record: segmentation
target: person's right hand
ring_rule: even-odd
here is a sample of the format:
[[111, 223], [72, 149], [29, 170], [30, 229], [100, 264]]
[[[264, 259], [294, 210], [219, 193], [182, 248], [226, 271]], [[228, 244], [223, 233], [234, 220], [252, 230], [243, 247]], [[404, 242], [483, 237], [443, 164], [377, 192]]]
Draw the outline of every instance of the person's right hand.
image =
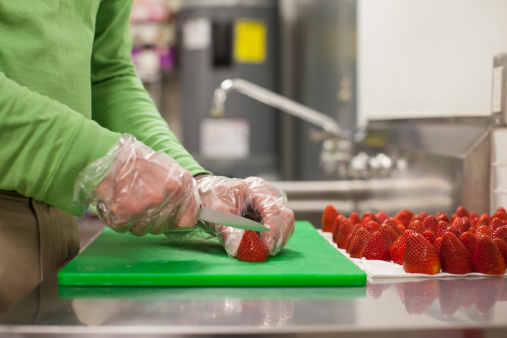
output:
[[92, 192], [93, 200], [97, 205], [98, 212], [104, 223], [116, 231], [121, 232], [129, 231], [134, 234], [140, 236], [148, 233], [162, 234], [170, 230], [178, 230], [195, 227], [200, 203], [199, 196], [191, 173], [180, 165], [168, 155], [164, 153], [156, 152], [130, 135], [123, 135], [117, 148], [91, 165], [93, 167], [107, 167], [113, 157], [112, 163], [104, 176]]

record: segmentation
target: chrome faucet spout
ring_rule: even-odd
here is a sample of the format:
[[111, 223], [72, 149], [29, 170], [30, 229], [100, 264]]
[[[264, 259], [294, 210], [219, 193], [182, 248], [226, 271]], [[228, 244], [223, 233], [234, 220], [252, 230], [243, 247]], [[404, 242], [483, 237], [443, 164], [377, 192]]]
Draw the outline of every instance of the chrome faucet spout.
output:
[[211, 111], [211, 116], [216, 117], [224, 117], [224, 107], [227, 94], [231, 91], [236, 91], [249, 97], [302, 119], [314, 124], [322, 128], [328, 133], [330, 137], [343, 137], [342, 131], [336, 122], [330, 117], [318, 111], [303, 105], [276, 93], [248, 81], [236, 78], [224, 80], [214, 92], [214, 94]]

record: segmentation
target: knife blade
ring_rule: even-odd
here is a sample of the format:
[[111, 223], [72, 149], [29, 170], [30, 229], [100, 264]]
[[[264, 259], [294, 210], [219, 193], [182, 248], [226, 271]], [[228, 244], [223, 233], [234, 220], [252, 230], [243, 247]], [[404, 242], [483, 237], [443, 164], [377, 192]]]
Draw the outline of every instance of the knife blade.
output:
[[199, 211], [198, 218], [200, 220], [232, 227], [246, 230], [261, 231], [269, 231], [270, 229], [259, 223], [243, 217], [231, 214], [217, 210], [201, 206]]

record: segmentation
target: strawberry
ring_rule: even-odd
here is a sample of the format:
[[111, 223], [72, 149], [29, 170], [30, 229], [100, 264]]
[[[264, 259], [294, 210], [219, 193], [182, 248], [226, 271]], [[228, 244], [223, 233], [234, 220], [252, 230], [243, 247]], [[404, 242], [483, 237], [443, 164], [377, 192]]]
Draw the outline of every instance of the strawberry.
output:
[[444, 221], [448, 223], [449, 223], [450, 220], [449, 219], [448, 215], [440, 211], [435, 214], [435, 218], [437, 219], [437, 222], [442, 220], [443, 221]]
[[470, 255], [470, 257], [473, 257], [475, 249], [477, 242], [477, 237], [472, 232], [466, 231], [468, 232], [464, 232], [460, 237], [460, 240], [468, 251]]
[[457, 218], [457, 220], [454, 226], [454, 228], [458, 231], [459, 235], [467, 231], [471, 228], [471, 225], [468, 217], [464, 216], [466, 217]]
[[329, 204], [325, 206], [322, 216], [321, 221], [321, 228], [323, 232], [332, 232], [332, 230], [333, 224], [336, 218], [339, 214], [335, 207]]
[[370, 232], [373, 233], [379, 230], [380, 226], [380, 224], [378, 222], [371, 220], [370, 221], [365, 224], [364, 223], [364, 228]]
[[400, 236], [403, 232], [405, 230], [400, 229], [399, 224], [394, 218], [389, 218], [382, 223], [382, 225], [386, 225], [390, 227], [396, 232], [397, 236]]
[[429, 230], [425, 230], [422, 234], [432, 245], [434, 245], [436, 238], [433, 232]]
[[367, 223], [365, 221], [365, 219], [370, 218], [370, 220], [376, 221], [378, 224], [378, 221], [374, 214], [370, 211], [365, 211], [367, 212], [364, 212], [361, 219], [361, 223], [363, 224]]
[[390, 217], [383, 211], [379, 211], [375, 216], [380, 225], [381, 224], [386, 220]]
[[349, 221], [346, 217], [342, 215], [338, 215], [335, 220], [333, 225], [332, 232], [332, 239], [334, 243], [336, 243], [336, 239], [340, 228], [344, 222], [349, 222]]
[[489, 226], [485, 225], [481, 225], [476, 229], [475, 234], [478, 237], [486, 237], [491, 238], [491, 236], [492, 234], [490, 229]]
[[464, 274], [469, 273], [473, 271], [473, 266], [470, 254], [466, 248], [458, 238], [453, 234], [449, 232], [445, 232], [442, 237], [442, 241], [439, 256], [441, 261], [442, 271], [453, 274]]
[[439, 221], [437, 224], [437, 230], [435, 234], [436, 237], [441, 237], [443, 233], [446, 229], [450, 227], [449, 223], [445, 221]]
[[496, 217], [501, 219], [502, 220], [507, 220], [507, 214], [504, 208], [500, 207], [499, 207], [492, 216], [493, 218]]
[[477, 222], [480, 216], [475, 212], [472, 212], [469, 217], [469, 220], [471, 224], [471, 226], [475, 226], [475, 225]]
[[382, 224], [379, 229], [379, 231], [382, 235], [389, 249], [392, 245], [396, 240], [399, 237], [397, 233], [390, 227], [385, 224]]
[[502, 239], [507, 242], [507, 227], [505, 226], [504, 226], [497, 228], [494, 232], [493, 230], [492, 237], [493, 239], [498, 238]]
[[379, 231], [376, 231], [368, 241], [364, 247], [360, 256], [370, 260], [376, 260], [391, 261], [391, 256], [389, 250], [389, 248], [382, 235]]
[[423, 225], [421, 220], [417, 219], [414, 219], [409, 225], [408, 229], [411, 230], [412, 230], [420, 234], [422, 234], [426, 229]]
[[409, 210], [407, 209], [402, 209], [393, 217], [406, 228], [410, 224], [410, 220], [411, 220], [414, 214]]
[[352, 212], [349, 217], [349, 221], [354, 225], [358, 223], [360, 223], [360, 221], [361, 221], [359, 216], [357, 212]]
[[266, 245], [253, 230], [246, 230], [243, 235], [237, 251], [237, 258], [242, 261], [253, 262], [259, 262], [266, 261], [269, 255], [269, 251]]
[[436, 250], [437, 250], [438, 254], [440, 254], [441, 245], [442, 241], [442, 237], [437, 237], [434, 242], [433, 245]]
[[363, 227], [359, 227], [354, 236], [351, 242], [349, 249], [349, 254], [351, 258], [359, 258], [361, 257], [361, 253], [364, 247], [368, 241], [372, 238], [372, 234]]
[[490, 222], [489, 225], [489, 227], [492, 232], [496, 230], [497, 228], [501, 227], [505, 226], [504, 225], [501, 219], [497, 217], [493, 217]]
[[506, 264], [498, 248], [495, 244], [491, 238], [483, 236], [477, 238], [478, 239], [476, 247], [474, 253], [472, 261], [474, 266], [474, 271], [481, 273], [493, 275], [503, 275], [506, 271]]
[[456, 210], [456, 215], [459, 217], [469, 217], [469, 213], [467, 209], [463, 206], [458, 206]]
[[422, 223], [426, 230], [429, 230], [435, 234], [437, 230], [437, 226], [438, 222], [437, 218], [435, 216], [429, 215], [422, 221]]
[[491, 218], [489, 214], [490, 213], [485, 213], [483, 214], [482, 214], [474, 225], [474, 227], [478, 227], [482, 225], [484, 225], [489, 226], [490, 220], [491, 222]]
[[438, 253], [432, 245], [420, 234], [411, 231], [406, 238], [406, 248], [403, 260], [403, 267], [405, 272], [412, 273], [435, 274], [439, 272], [441, 267], [441, 264]]
[[390, 249], [390, 251], [391, 257], [394, 263], [402, 265], [403, 261], [404, 254], [406, 249], [406, 239], [409, 233], [415, 233], [414, 231], [410, 230], [406, 230], [392, 245]]
[[344, 248], [348, 254], [349, 252], [350, 245], [356, 233], [359, 229], [360, 228], [364, 228], [361, 224], [357, 224], [353, 226], [345, 242], [344, 247]]
[[353, 227], [352, 223], [350, 221], [348, 222], [343, 222], [340, 227], [337, 233], [336, 238], [337, 247], [341, 249], [345, 249], [345, 243], [348, 236]]
[[498, 238], [494, 238], [493, 241], [498, 248], [505, 262], [507, 262], [507, 242], [506, 242], [502, 239]]

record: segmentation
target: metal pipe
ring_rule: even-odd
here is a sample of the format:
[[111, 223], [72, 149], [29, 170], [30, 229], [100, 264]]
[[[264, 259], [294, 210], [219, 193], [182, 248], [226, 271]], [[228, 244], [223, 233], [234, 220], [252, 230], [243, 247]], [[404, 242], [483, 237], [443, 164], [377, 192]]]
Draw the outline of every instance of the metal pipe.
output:
[[330, 117], [324, 114], [271, 91], [245, 80], [236, 78], [224, 80], [214, 92], [211, 112], [211, 116], [216, 117], [222, 117], [225, 115], [224, 110], [225, 101], [229, 92], [234, 90], [268, 105], [281, 110], [321, 127], [331, 136], [342, 137], [342, 133], [337, 123]]

